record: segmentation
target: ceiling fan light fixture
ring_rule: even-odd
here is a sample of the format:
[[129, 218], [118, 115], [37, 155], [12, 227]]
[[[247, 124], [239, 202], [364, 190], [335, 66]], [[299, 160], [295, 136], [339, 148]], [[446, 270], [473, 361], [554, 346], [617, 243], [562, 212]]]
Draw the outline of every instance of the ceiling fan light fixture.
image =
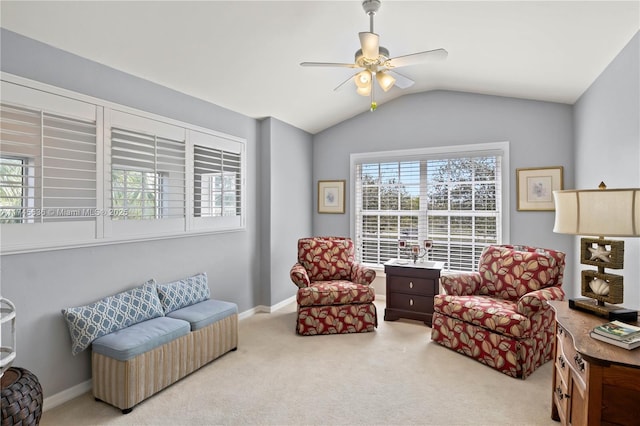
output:
[[391, 89], [394, 85], [396, 81], [396, 79], [391, 75], [385, 72], [379, 72], [377, 73], [376, 74], [376, 78], [381, 88], [386, 92]]
[[369, 70], [365, 70], [355, 75], [354, 79], [355, 85], [359, 88], [369, 87], [371, 83], [372, 77], [371, 73]]
[[356, 91], [357, 93], [358, 94], [362, 96], [369, 96], [371, 93], [371, 85], [369, 85], [362, 87], [358, 87]]

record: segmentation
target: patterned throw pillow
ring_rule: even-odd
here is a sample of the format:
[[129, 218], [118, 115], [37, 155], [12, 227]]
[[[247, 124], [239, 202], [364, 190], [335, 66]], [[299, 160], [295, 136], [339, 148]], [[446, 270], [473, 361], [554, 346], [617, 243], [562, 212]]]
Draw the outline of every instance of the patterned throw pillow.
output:
[[140, 322], [164, 315], [157, 292], [155, 281], [151, 279], [141, 286], [103, 299], [89, 305], [64, 309], [62, 313], [69, 329], [72, 341], [72, 354], [75, 355], [84, 350], [97, 338]]
[[158, 295], [164, 311], [165, 315], [175, 310], [209, 299], [210, 295], [210, 290], [208, 284], [206, 273], [200, 273], [193, 276], [180, 280], [166, 284], [162, 284], [157, 286]]

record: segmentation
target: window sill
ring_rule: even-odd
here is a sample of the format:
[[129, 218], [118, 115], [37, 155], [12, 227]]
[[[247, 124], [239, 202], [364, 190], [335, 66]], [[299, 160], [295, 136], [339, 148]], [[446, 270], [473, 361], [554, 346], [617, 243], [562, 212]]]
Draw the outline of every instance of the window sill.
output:
[[114, 238], [85, 241], [80, 241], [44, 244], [32, 245], [24, 245], [16, 244], [12, 245], [2, 244], [0, 254], [2, 256], [62, 250], [123, 244], [182, 238], [187, 238], [207, 235], [236, 232], [243, 232], [247, 229], [243, 227], [241, 228], [216, 230], [184, 232], [169, 234], [143, 237], [123, 238]]

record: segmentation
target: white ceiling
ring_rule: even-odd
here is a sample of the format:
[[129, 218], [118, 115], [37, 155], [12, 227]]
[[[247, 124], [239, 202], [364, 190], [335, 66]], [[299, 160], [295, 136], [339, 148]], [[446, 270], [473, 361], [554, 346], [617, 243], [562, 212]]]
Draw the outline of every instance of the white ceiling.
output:
[[[314, 134], [369, 109], [369, 99], [356, 94], [351, 82], [338, 91], [332, 90], [355, 71], [347, 68], [304, 68], [298, 65], [302, 61], [351, 62], [359, 46], [358, 32], [369, 30], [369, 20], [359, 0], [325, 1], [140, 1], [136, 2], [94, 1], [2, 1], [0, 20], [2, 27], [101, 63], [255, 118], [271, 116]], [[447, 60], [402, 68], [401, 72], [417, 82], [405, 91], [395, 88], [376, 95], [379, 105], [405, 94], [439, 89], [465, 91], [573, 104], [640, 28], [640, 1], [494, 1], [404, 1], [384, 0], [375, 18], [375, 30], [392, 57], [443, 47], [450, 53]]]

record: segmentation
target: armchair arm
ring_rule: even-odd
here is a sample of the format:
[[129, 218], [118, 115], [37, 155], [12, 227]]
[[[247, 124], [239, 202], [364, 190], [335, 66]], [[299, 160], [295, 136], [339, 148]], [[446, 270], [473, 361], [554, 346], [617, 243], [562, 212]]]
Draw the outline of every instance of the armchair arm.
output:
[[481, 284], [481, 275], [476, 272], [472, 272], [468, 273], [458, 273], [442, 275], [440, 279], [440, 282], [447, 295], [455, 295], [459, 296], [476, 294]]
[[358, 284], [371, 285], [376, 276], [376, 271], [373, 269], [358, 263], [353, 263], [352, 266], [350, 280], [353, 282]]
[[563, 300], [565, 295], [565, 294], [561, 287], [557, 286], [552, 286], [527, 293], [518, 299], [517, 307], [517, 311], [525, 316], [530, 317], [547, 306], [547, 301], [552, 300]]
[[296, 263], [290, 270], [290, 277], [291, 279], [297, 287], [302, 288], [308, 287], [310, 284], [310, 280], [308, 274], [306, 270], [300, 263]]

